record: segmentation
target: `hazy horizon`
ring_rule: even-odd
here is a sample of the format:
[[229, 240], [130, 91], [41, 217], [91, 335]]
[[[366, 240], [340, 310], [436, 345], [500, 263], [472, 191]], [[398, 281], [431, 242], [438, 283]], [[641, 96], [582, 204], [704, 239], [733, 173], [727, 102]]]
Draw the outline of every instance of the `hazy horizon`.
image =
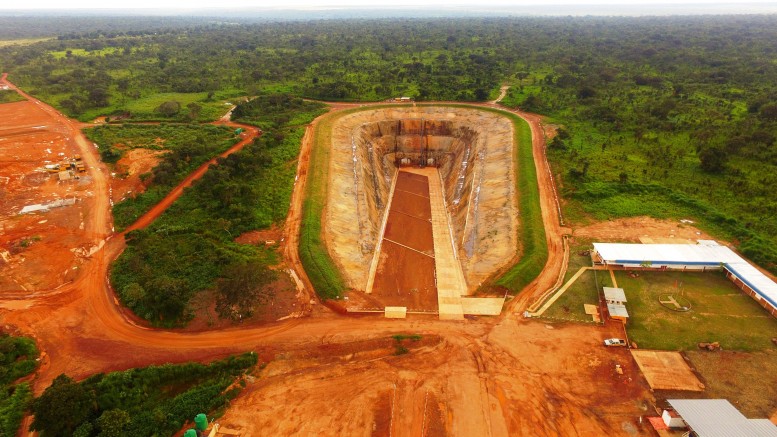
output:
[[640, 3], [626, 3], [620, 0], [610, 1], [584, 1], [564, 0], [539, 3], [530, 0], [517, 3], [495, 0], [485, 4], [453, 3], [434, 0], [423, 5], [391, 4], [375, 2], [365, 6], [362, 1], [348, 0], [314, 2], [307, 0], [272, 1], [259, 6], [246, 4], [246, 0], [233, 0], [214, 4], [213, 0], [196, 0], [183, 5], [179, 3], [169, 4], [171, 0], [139, 0], [133, 8], [122, 7], [120, 3], [115, 7], [110, 3], [87, 0], [75, 0], [66, 8], [49, 6], [51, 2], [44, 0], [28, 2], [27, 8], [12, 8], [7, 4], [0, 4], [0, 16], [88, 15], [112, 15], [197, 16], [259, 18], [353, 18], [386, 16], [385, 11], [389, 17], [408, 16], [430, 17], [439, 16], [578, 16], [585, 15], [608, 16], [688, 15], [777, 14], [777, 2], [760, 0], [739, 3], [728, 1], [685, 1], [678, 3], [662, 0], [647, 1]]

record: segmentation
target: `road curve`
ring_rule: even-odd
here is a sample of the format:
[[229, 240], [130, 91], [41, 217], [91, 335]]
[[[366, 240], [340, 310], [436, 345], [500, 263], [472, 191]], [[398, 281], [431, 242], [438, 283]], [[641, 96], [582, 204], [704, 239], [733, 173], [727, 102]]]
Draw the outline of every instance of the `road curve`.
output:
[[[29, 308], [22, 311], [4, 311], [4, 321], [20, 327], [24, 332], [36, 336], [42, 349], [48, 354], [36, 380], [35, 391], [40, 393], [60, 372], [82, 377], [93, 373], [170, 361], [205, 360], [253, 348], [322, 341], [326, 338], [350, 338], [399, 332], [411, 328], [417, 331], [450, 335], [457, 332], [464, 333], [476, 329], [470, 324], [455, 324], [419, 317], [398, 325], [395, 321], [373, 318], [343, 318], [327, 312], [311, 318], [290, 320], [259, 327], [234, 327], [217, 331], [187, 332], [149, 328], [139, 325], [122, 312], [107, 284], [108, 267], [123, 248], [123, 238], [110, 238], [107, 244], [92, 256], [91, 261], [83, 265], [81, 276], [55, 296], [32, 300]], [[538, 116], [520, 112], [514, 112], [529, 122], [532, 129], [534, 158], [540, 184], [541, 203], [549, 249], [549, 258], [543, 273], [515, 300], [514, 309], [523, 309], [531, 298], [555, 282], [562, 249], [562, 237], [548, 170], [544, 155], [544, 141]], [[106, 239], [110, 234], [110, 216], [106, 171], [98, 159], [97, 152], [79, 131], [76, 124], [51, 107], [28, 95], [9, 83], [11, 87], [46, 111], [69, 128], [87, 164], [94, 169], [96, 205], [88, 227], [97, 239]], [[302, 144], [297, 181], [287, 222], [284, 254], [304, 281], [309, 293], [312, 288], [300, 267], [297, 246], [301, 208], [313, 131], [309, 126]], [[124, 232], [147, 226], [171, 204], [195, 178], [203, 175], [213, 160], [195, 171], [161, 202]], [[255, 131], [222, 155], [239, 150], [259, 132]], [[478, 332], [498, 323], [498, 318], [478, 321]], [[493, 103], [484, 103], [471, 105], [506, 110]], [[359, 105], [338, 105], [343, 108]]]

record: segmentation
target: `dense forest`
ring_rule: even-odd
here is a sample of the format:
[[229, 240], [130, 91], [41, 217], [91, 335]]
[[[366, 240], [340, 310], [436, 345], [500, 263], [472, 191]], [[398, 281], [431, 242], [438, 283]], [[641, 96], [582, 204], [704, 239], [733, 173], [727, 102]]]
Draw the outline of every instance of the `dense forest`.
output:
[[67, 32], [55, 40], [0, 48], [0, 67], [27, 90], [82, 119], [127, 112], [144, 118], [142, 108], [154, 108], [160, 99], [216, 104], [239, 95], [285, 93], [313, 99], [374, 101], [405, 94], [420, 100], [484, 100], [495, 97], [501, 84], [512, 85], [505, 104], [543, 114], [563, 128], [551, 144], [549, 156], [560, 179], [567, 220], [577, 223], [611, 217], [647, 214], [660, 217], [689, 218], [722, 237], [735, 240], [746, 255], [772, 270], [776, 269], [777, 204], [768, 191], [777, 184], [775, 136], [777, 129], [777, 50], [777, 16], [644, 17], [640, 18], [525, 18], [341, 20], [193, 24], [133, 32], [120, 27], [108, 31]]

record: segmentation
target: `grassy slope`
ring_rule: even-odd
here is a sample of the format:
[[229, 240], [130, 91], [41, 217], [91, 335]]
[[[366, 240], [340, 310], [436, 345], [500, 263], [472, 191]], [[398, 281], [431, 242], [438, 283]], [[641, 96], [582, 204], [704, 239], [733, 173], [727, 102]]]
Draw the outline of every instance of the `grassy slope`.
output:
[[492, 111], [497, 113], [504, 114], [514, 123], [515, 128], [517, 179], [517, 191], [519, 195], [519, 211], [521, 211], [521, 226], [520, 235], [523, 246], [520, 261], [495, 282], [505, 287], [516, 293], [520, 291], [541, 273], [548, 258], [547, 244], [540, 203], [537, 173], [533, 158], [531, 131], [528, 123], [516, 115], [498, 111]]
[[16, 92], [12, 90], [0, 90], [0, 104], [5, 103], [9, 103], [21, 101], [26, 100]]
[[[314, 143], [310, 158], [310, 166], [304, 207], [299, 249], [302, 262], [316, 290], [322, 298], [335, 298], [344, 290], [345, 286], [335, 264], [329, 255], [321, 237], [321, 223], [327, 192], [329, 153], [332, 126], [335, 120], [345, 115], [362, 110], [372, 110], [385, 107], [381, 105], [344, 111], [322, 117], [317, 125]], [[531, 144], [531, 133], [529, 125], [520, 117], [500, 110], [474, 107], [466, 105], [444, 105], [454, 107], [492, 112], [506, 117], [514, 123], [515, 129], [517, 173], [517, 189], [520, 194], [519, 208], [522, 212], [521, 236], [523, 245], [520, 261], [497, 280], [497, 284], [510, 289], [513, 293], [517, 293], [540, 273], [547, 260], [547, 248], [539, 201], [538, 185]]]
[[351, 110], [323, 116], [316, 125], [313, 146], [310, 152], [307, 182], [300, 234], [299, 249], [300, 258], [308, 276], [319, 296], [326, 299], [338, 298], [346, 287], [342, 278], [336, 266], [328, 253], [321, 236], [323, 211], [326, 202], [330, 153], [331, 132], [334, 121], [347, 114], [355, 112]]

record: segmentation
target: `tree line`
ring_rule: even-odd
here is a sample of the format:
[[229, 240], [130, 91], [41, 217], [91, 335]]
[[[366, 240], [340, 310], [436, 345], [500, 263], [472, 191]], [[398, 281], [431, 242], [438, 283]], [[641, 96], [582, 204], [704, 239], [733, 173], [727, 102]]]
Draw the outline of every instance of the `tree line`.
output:
[[[570, 217], [598, 217], [646, 214], [678, 218], [690, 214], [741, 244], [766, 267], [777, 269], [777, 254], [767, 246], [777, 244], [777, 205], [768, 190], [777, 183], [775, 140], [777, 129], [777, 64], [772, 62], [777, 38], [777, 16], [751, 16], [641, 17], [637, 18], [585, 17], [346, 20], [290, 21], [257, 23], [201, 24], [144, 34], [69, 35], [67, 39], [0, 48], [0, 66], [23, 86], [73, 114], [161, 93], [202, 93], [230, 90], [252, 95], [281, 91], [300, 97], [331, 100], [380, 100], [405, 94], [420, 100], [484, 100], [494, 97], [503, 83], [513, 86], [504, 104], [546, 114], [570, 135], [550, 150], [551, 163], [560, 175]], [[659, 185], [668, 193], [697, 200], [699, 209], [667, 196], [638, 197], [627, 185]], [[593, 202], [580, 196], [594, 184], [607, 183], [614, 195]], [[54, 56], [64, 50], [73, 50], [73, 56]]]

